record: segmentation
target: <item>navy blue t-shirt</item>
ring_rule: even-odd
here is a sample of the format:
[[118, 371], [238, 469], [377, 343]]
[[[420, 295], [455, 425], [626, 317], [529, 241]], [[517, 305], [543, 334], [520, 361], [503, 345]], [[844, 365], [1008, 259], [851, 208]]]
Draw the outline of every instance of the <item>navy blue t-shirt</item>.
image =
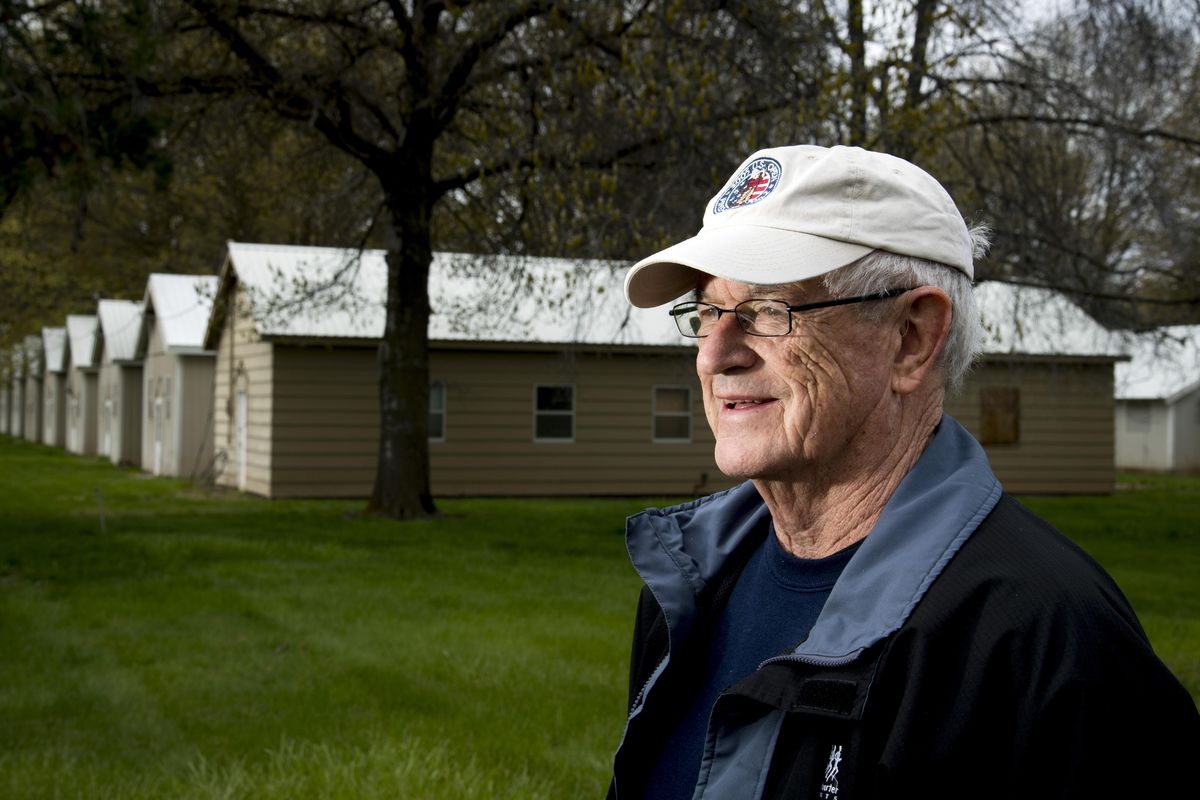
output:
[[790, 650], [807, 637], [839, 575], [858, 548], [858, 543], [823, 559], [800, 559], [785, 550], [771, 528], [763, 543], [750, 557], [713, 629], [705, 663], [695, 668], [705, 670], [697, 697], [684, 711], [648, 777], [644, 797], [656, 800], [691, 799], [697, 779], [711, 710], [720, 692], [755, 671], [761, 662]]

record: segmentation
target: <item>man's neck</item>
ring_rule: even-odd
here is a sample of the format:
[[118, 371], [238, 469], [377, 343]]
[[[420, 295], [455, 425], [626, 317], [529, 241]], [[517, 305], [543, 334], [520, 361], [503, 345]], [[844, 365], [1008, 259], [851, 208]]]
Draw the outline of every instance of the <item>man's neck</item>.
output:
[[[801, 558], [821, 558], [837, 552], [865, 538], [874, 526], [895, 489], [916, 464], [936, 429], [942, 413], [940, 402], [915, 418], [903, 420], [891, 431], [865, 435], [872, 439], [864, 447], [852, 448], [845, 463], [825, 466], [795, 481], [755, 480], [756, 487], [769, 508], [777, 537], [788, 551]], [[866, 454], [865, 458], [853, 458], [855, 451]]]

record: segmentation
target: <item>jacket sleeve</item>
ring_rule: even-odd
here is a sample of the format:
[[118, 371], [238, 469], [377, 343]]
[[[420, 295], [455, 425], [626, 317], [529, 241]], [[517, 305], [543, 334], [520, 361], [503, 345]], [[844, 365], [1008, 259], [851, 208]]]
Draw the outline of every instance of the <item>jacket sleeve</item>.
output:
[[1194, 700], [1155, 654], [1131, 606], [1111, 578], [1080, 549], [1011, 500], [1006, 500], [963, 548], [887, 646], [885, 667], [880, 669], [871, 690], [870, 753], [875, 754], [872, 796], [1009, 798], [1200, 797], [1200, 779], [1194, 765], [1200, 753], [1200, 718]]
[[[1038, 796], [1063, 798], [1128, 797], [1200, 797], [1200, 782], [1194, 764], [1200, 753], [1200, 716], [1191, 697], [1173, 677], [1146, 661], [1140, 670], [1119, 670], [1103, 683], [1078, 679], [1060, 685], [1041, 705], [1022, 753], [1021, 772], [1029, 776]], [[1136, 654], [1130, 654], [1133, 661], [1143, 660]]]

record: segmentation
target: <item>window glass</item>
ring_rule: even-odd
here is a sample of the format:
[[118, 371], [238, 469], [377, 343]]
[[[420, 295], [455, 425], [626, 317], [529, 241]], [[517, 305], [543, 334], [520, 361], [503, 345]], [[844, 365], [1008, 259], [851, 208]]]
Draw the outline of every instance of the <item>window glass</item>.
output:
[[994, 445], [1017, 444], [1020, 439], [1020, 395], [1018, 387], [988, 386], [981, 388], [980, 394], [981, 404], [980, 414], [981, 426], [981, 443], [985, 445]]
[[691, 391], [689, 387], [667, 386], [653, 386], [652, 415], [653, 439], [657, 441], [668, 441], [683, 442], [690, 441], [692, 420], [691, 415]]
[[443, 440], [445, 436], [445, 389], [443, 383], [435, 382], [429, 387], [429, 408], [428, 437], [432, 440]]
[[547, 440], [570, 441], [574, 439], [574, 386], [539, 385], [535, 387], [535, 407], [534, 436], [535, 440]]

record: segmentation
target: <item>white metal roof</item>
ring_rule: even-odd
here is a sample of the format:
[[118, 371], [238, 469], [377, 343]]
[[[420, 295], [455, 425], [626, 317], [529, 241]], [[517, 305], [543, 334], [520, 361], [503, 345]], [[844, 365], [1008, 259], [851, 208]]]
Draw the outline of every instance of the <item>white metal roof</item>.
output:
[[66, 343], [67, 333], [65, 327], [43, 327], [42, 332], [42, 339], [45, 358], [45, 372], [62, 373], [65, 368]]
[[1200, 326], [1171, 326], [1140, 335], [1136, 340], [1131, 361], [1116, 365], [1115, 394], [1119, 400], [1161, 399], [1170, 402], [1200, 384]]
[[[134, 301], [103, 299], [98, 303], [99, 334], [101, 338], [96, 343], [98, 352], [101, 345], [106, 349], [109, 360], [115, 362], [133, 360], [136, 356], [136, 349], [142, 314], [142, 305]], [[95, 356], [100, 357], [100, 351]]]
[[145, 312], [152, 312], [159, 326], [165, 349], [169, 352], [194, 353], [205, 352], [203, 346], [204, 334], [216, 292], [218, 280], [216, 276], [204, 275], [185, 275], [154, 273], [149, 276], [144, 301]]
[[88, 368], [96, 366], [95, 344], [97, 333], [97, 317], [93, 315], [68, 315], [66, 321], [70, 362], [77, 368]]
[[[676, 345], [683, 344], [663, 309], [630, 309], [622, 294], [623, 269], [605, 262], [521, 257], [490, 257], [435, 253], [428, 285], [431, 305], [430, 339], [446, 341], [495, 341], [537, 343]], [[387, 275], [384, 251], [266, 245], [229, 242], [228, 261], [249, 296], [256, 329], [262, 336], [373, 339], [383, 336]]]
[[[626, 267], [606, 262], [524, 257], [491, 257], [435, 253], [428, 285], [432, 312], [429, 334], [432, 340], [599, 344], [688, 345], [694, 342], [680, 338], [663, 306], [650, 309], [630, 308], [621, 290]], [[269, 245], [229, 242], [226, 269], [232, 269], [249, 296], [256, 329], [263, 336], [374, 339], [382, 336], [386, 287], [385, 251]], [[1124, 335], [1106, 330], [1063, 294], [1050, 290], [983, 281], [975, 289], [985, 330], [984, 354], [1058, 355], [1123, 357], [1132, 350]]]
[[1064, 295], [1052, 290], [987, 281], [979, 283], [974, 289], [984, 329], [983, 354], [1000, 354], [1092, 356], [1122, 357], [1129, 354], [1132, 348], [1128, 334], [1106, 329]]

